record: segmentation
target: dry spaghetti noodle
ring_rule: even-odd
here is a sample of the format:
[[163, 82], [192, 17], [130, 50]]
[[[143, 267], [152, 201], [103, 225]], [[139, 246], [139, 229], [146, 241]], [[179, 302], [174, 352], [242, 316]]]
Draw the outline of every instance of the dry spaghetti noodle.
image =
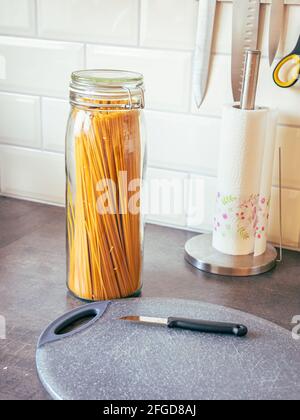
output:
[[[72, 176], [68, 172], [67, 192], [68, 270], [68, 286], [71, 292], [84, 300], [103, 300], [126, 297], [133, 295], [141, 288], [142, 245], [141, 240], [141, 219], [140, 212], [134, 213], [128, 210], [128, 205], [135, 192], [128, 191], [128, 183], [141, 178], [141, 170], [140, 110], [109, 110], [105, 111], [97, 109], [82, 110], [74, 107], [71, 118], [75, 123], [76, 127], [73, 150], [75, 157], [75, 164]], [[110, 180], [116, 187], [113, 194], [111, 190], [106, 190], [109, 204], [117, 211], [113, 212], [100, 212], [98, 203], [102, 193], [99, 186], [103, 180]], [[120, 173], [126, 173], [127, 180], [126, 184], [120, 179]]]

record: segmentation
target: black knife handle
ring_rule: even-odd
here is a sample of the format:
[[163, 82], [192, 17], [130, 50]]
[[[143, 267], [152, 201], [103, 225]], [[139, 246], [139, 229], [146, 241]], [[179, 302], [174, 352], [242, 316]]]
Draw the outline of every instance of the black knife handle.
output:
[[174, 318], [172, 317], [168, 319], [168, 327], [201, 332], [202, 333], [222, 334], [233, 335], [239, 337], [243, 337], [247, 335], [248, 331], [247, 327], [238, 324], [228, 323], [223, 323], [207, 321], [186, 319], [182, 318]]

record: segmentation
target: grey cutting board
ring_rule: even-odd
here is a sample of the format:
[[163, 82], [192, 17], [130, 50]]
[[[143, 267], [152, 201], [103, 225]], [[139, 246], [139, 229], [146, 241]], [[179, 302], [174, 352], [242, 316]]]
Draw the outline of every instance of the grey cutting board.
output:
[[[98, 319], [90, 326], [57, 341], [46, 342], [60, 338], [51, 333], [52, 325], [41, 338], [41, 346], [37, 349], [36, 361], [39, 376], [45, 388], [54, 399], [73, 400], [129, 400], [133, 399], [142, 400], [157, 399], [161, 400], [242, 399], [300, 399], [300, 343], [293, 340], [290, 332], [264, 320], [232, 309], [193, 301], [166, 299], [133, 299], [110, 303], [103, 315], [104, 304], [93, 304], [83, 308], [99, 308]], [[159, 317], [177, 316], [218, 321], [227, 321], [245, 324], [249, 329], [249, 335], [245, 338], [226, 336], [208, 335], [186, 331], [174, 330], [162, 327], [138, 325], [117, 319], [127, 315], [143, 315]]]

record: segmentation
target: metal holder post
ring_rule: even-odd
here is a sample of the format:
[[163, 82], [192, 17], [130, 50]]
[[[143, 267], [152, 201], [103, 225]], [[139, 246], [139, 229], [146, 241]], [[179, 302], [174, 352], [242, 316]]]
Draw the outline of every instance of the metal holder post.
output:
[[279, 220], [280, 238], [279, 257], [277, 261], [279, 263], [283, 261], [283, 223], [282, 204], [282, 150], [283, 149], [279, 148], [279, 174], [278, 172], [279, 178]]

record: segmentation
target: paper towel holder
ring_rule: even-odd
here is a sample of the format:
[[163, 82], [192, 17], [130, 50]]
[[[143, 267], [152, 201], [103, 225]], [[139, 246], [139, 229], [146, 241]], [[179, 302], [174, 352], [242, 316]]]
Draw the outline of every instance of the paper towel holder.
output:
[[216, 250], [212, 245], [212, 234], [202, 234], [204, 235], [196, 236], [187, 242], [185, 248], [185, 260], [199, 270], [218, 275], [224, 276], [241, 277], [256, 276], [267, 272], [273, 269], [277, 263], [278, 254], [276, 249], [272, 245], [268, 244], [266, 252], [262, 256], [255, 257], [254, 254], [245, 256], [232, 256], [224, 254]]
[[254, 254], [243, 256], [233, 256], [221, 253], [212, 246], [212, 234], [205, 234], [199, 235], [189, 240], [185, 246], [185, 257], [186, 261], [199, 270], [209, 273], [223, 276], [244, 277], [256, 276], [272, 270], [279, 263], [283, 261], [283, 232], [282, 209], [282, 149], [279, 148], [279, 213], [280, 237], [279, 254], [274, 246], [268, 243], [266, 252], [260, 256], [254, 256]]
[[[245, 277], [259, 275], [267, 272], [273, 269], [282, 258], [282, 193], [281, 148], [279, 151], [279, 176], [280, 202], [279, 206], [280, 228], [280, 255], [279, 260], [276, 248], [269, 244], [264, 254], [259, 256], [253, 254], [240, 256], [236, 256], [225, 254], [217, 250], [213, 246], [213, 234], [206, 234], [194, 237], [186, 243], [185, 250], [185, 259], [197, 269], [214, 274], [227, 276], [240, 277]], [[255, 110], [255, 103], [257, 88], [261, 54], [260, 50], [247, 50], [245, 56], [245, 61], [244, 78], [241, 93], [241, 102], [237, 108], [247, 111]]]

